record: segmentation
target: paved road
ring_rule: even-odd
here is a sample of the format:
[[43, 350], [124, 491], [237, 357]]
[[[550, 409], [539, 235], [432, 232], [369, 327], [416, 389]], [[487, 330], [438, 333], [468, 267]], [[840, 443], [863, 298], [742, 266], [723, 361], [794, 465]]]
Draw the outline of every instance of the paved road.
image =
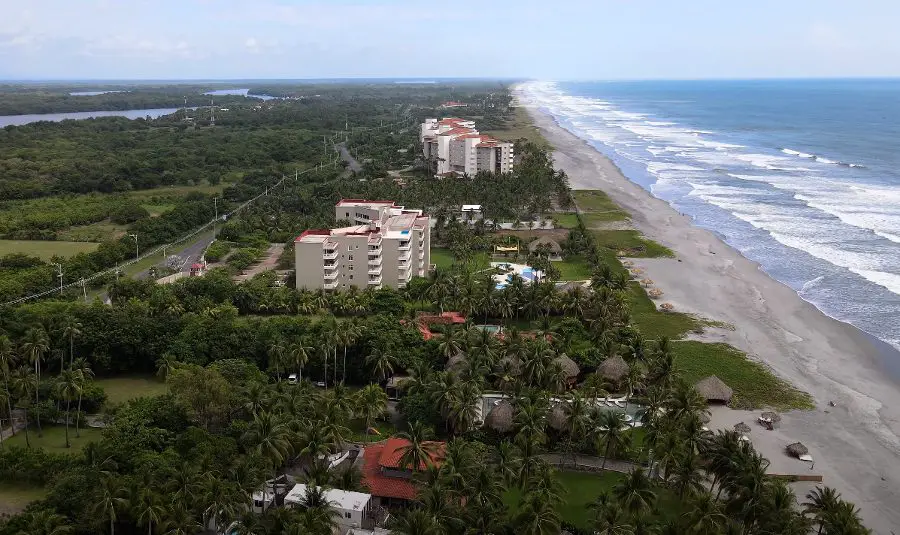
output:
[[[205, 250], [213, 242], [213, 236], [209, 234], [196, 241], [190, 243], [185, 247], [181, 249], [174, 247], [167, 251], [167, 255], [175, 255], [180, 256], [183, 262], [180, 269], [182, 271], [188, 272], [192, 264], [199, 262]], [[149, 275], [149, 268], [140, 272], [134, 277], [138, 279], [146, 279]], [[159, 262], [155, 266], [164, 268], [166, 259], [161, 257]]]
[[353, 172], [357, 172], [357, 173], [362, 171], [362, 165], [355, 159], [347, 148], [345, 143], [340, 143], [334, 146], [339, 150], [342, 160], [348, 162], [348, 169]]

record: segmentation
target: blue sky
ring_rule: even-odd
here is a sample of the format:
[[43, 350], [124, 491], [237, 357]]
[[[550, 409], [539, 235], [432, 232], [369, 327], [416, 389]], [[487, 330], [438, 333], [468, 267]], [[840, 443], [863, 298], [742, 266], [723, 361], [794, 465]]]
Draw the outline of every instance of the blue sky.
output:
[[513, 1], [457, 0], [446, 2], [415, 0], [0, 0], [0, 78], [152, 79], [394, 77], [500, 77], [558, 79], [711, 78], [776, 77], [900, 76], [900, 2], [883, 0], [759, 0], [752, 2], [696, 0], [521, 0]]

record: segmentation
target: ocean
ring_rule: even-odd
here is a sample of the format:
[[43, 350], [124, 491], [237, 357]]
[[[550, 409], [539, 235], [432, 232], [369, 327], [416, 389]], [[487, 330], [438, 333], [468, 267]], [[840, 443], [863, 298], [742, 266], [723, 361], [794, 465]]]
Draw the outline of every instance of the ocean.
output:
[[788, 285], [829, 316], [854, 325], [900, 349], [900, 113], [900, 80], [794, 80], [790, 81], [756, 81], [529, 82], [522, 87], [531, 103], [554, 116], [560, 125], [584, 139], [613, 160], [627, 177], [691, 217], [696, 225], [715, 232], [730, 245], [759, 264], [772, 277]]

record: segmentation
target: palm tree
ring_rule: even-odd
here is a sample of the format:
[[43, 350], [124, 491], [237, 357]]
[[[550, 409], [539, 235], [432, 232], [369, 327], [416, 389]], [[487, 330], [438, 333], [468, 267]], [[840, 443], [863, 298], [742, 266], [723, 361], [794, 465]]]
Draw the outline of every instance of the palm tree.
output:
[[275, 414], [268, 412], [262, 412], [251, 422], [242, 439], [257, 453], [267, 460], [273, 475], [277, 474], [277, 468], [282, 465], [286, 458], [290, 448], [290, 432], [286, 424]]
[[27, 528], [18, 532], [21, 535], [65, 535], [72, 532], [73, 528], [66, 523], [66, 517], [56, 513], [49, 509], [40, 509], [26, 514], [25, 519]]
[[163, 535], [195, 535], [202, 526], [194, 517], [184, 504], [174, 504], [166, 509], [164, 518], [161, 524]]
[[355, 412], [364, 418], [365, 422], [367, 440], [373, 420], [381, 416], [385, 411], [387, 407], [387, 395], [377, 384], [369, 384], [357, 393], [356, 400], [357, 400]]
[[77, 374], [79, 382], [78, 399], [76, 417], [76, 436], [80, 438], [80, 421], [81, 411], [83, 392], [88, 380], [93, 378], [95, 376], [86, 359], [82, 358], [77, 358], [73, 364], [73, 369]]
[[82, 391], [81, 384], [83, 380], [80, 373], [71, 369], [67, 369], [62, 371], [55, 385], [56, 394], [66, 401], [65, 436], [65, 448], [71, 447], [69, 439], [69, 429], [71, 401], [77, 397], [80, 397]]
[[157, 375], [160, 379], [164, 380], [167, 379], [172, 372], [177, 369], [180, 363], [171, 355], [165, 354], [156, 361]]
[[346, 381], [346, 370], [348, 346], [355, 344], [362, 333], [361, 327], [356, 319], [350, 321], [345, 323], [342, 331], [339, 332], [340, 343], [343, 347], [342, 376], [341, 381], [342, 384]]
[[443, 531], [441, 527], [433, 517], [422, 509], [410, 509], [398, 516], [390, 527], [391, 534], [399, 535], [442, 535]]
[[628, 518], [623, 508], [618, 505], [615, 501], [611, 501], [598, 510], [594, 527], [596, 535], [633, 535], [633, 527], [628, 522]]
[[62, 332], [63, 337], [69, 341], [69, 366], [73, 366], [74, 356], [74, 339], [82, 335], [82, 324], [70, 317], [66, 321], [65, 325]]
[[449, 422], [454, 434], [469, 431], [474, 425], [477, 414], [477, 408], [481, 401], [481, 391], [476, 382], [472, 381], [467, 381], [462, 383], [457, 384], [448, 409]]
[[827, 487], [817, 487], [808, 493], [806, 497], [808, 501], [803, 503], [804, 511], [808, 514], [812, 515], [819, 527], [817, 533], [821, 534], [825, 526], [826, 520], [833, 515], [837, 510], [842, 497], [834, 488]]
[[286, 362], [289, 350], [283, 339], [279, 337], [272, 342], [268, 349], [269, 364], [275, 366], [277, 382], [280, 381], [281, 366]]
[[589, 422], [590, 416], [589, 408], [583, 396], [577, 392], [573, 392], [565, 406], [567, 433], [567, 440], [566, 449], [572, 453], [573, 466], [576, 462], [576, 453], [572, 446], [573, 438], [582, 436]]
[[154, 488], [144, 488], [139, 491], [137, 496], [133, 505], [133, 514], [138, 526], [146, 526], [148, 535], [153, 535], [153, 526], [159, 524], [165, 513], [160, 496]]
[[[7, 413], [9, 417], [11, 431], [15, 431], [12, 419], [12, 400], [14, 396], [11, 387], [10, 381], [12, 370], [15, 365], [15, 353], [13, 344], [6, 335], [0, 335], [0, 375], [2, 375], [6, 392], [6, 396]], [[0, 429], [2, 429], [2, 424], [0, 424]]]
[[[36, 391], [38, 387], [36, 376], [26, 367], [22, 366], [14, 371], [12, 375], [12, 387], [20, 399], [24, 399], [26, 404], [30, 403], [32, 393]], [[30, 447], [30, 441], [28, 427], [28, 420], [27, 405], [26, 405], [25, 418], [25, 423], [24, 427], [26, 440], [26, 447]]]
[[433, 462], [433, 457], [436, 452], [436, 444], [427, 441], [431, 431], [418, 421], [411, 425], [408, 432], [400, 433], [396, 436], [409, 442], [410, 443], [400, 448], [401, 456], [400, 455], [399, 465], [404, 468], [418, 471], [425, 467], [431, 466]]
[[690, 509], [682, 515], [683, 526], [688, 532], [697, 534], [718, 533], [721, 527], [725, 522], [727, 518], [721, 509], [720, 505], [710, 493], [706, 492], [697, 493], [687, 504]]
[[702, 462], [700, 456], [690, 449], [684, 449], [682, 454], [677, 457], [674, 468], [671, 475], [671, 484], [675, 488], [680, 499], [684, 500], [686, 496], [690, 496], [704, 491], [706, 479], [702, 471]]
[[524, 535], [557, 535], [560, 531], [560, 518], [554, 506], [546, 500], [537, 498], [533, 499], [526, 495], [523, 506], [520, 509], [514, 520], [515, 531]]
[[118, 518], [118, 512], [126, 507], [127, 501], [127, 489], [118, 478], [108, 476], [103, 476], [100, 481], [99, 493], [94, 502], [92, 510], [92, 514], [99, 519], [108, 519], [109, 523], [109, 531], [110, 535], [114, 535], [115, 531], [115, 525]]
[[636, 517], [647, 511], [652, 510], [656, 497], [653, 490], [651, 481], [646, 472], [641, 468], [637, 468], [630, 473], [618, 484], [613, 488], [613, 494], [617, 500], [622, 506], [632, 517]]
[[603, 451], [603, 461], [600, 469], [604, 471], [606, 462], [610, 455], [622, 451], [627, 447], [628, 439], [623, 431], [623, 427], [625, 423], [624, 415], [616, 411], [602, 411], [597, 422], [599, 432], [597, 436], [597, 446], [598, 452]]
[[290, 363], [294, 366], [298, 373], [299, 380], [302, 381], [302, 370], [309, 360], [311, 352], [314, 351], [312, 347], [305, 345], [305, 340], [302, 339], [289, 345], [287, 349], [287, 352]]
[[42, 328], [31, 328], [26, 331], [22, 347], [22, 351], [27, 360], [34, 364], [36, 381], [38, 386], [34, 389], [35, 407], [38, 412], [37, 423], [39, 437], [42, 433], [39, 411], [39, 388], [41, 376], [41, 364], [45, 354], [49, 349], [49, 340], [46, 331]]
[[384, 382], [389, 377], [393, 374], [394, 368], [397, 364], [397, 359], [388, 352], [376, 348], [372, 350], [372, 353], [366, 357], [366, 364], [372, 367], [380, 382]]

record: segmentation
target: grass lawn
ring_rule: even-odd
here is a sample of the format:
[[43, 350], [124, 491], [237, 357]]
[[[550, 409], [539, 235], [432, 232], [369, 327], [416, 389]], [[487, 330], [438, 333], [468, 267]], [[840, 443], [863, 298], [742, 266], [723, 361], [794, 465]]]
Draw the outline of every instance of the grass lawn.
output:
[[614, 254], [619, 251], [623, 251], [627, 257], [653, 258], [658, 257], [675, 257], [674, 253], [669, 249], [657, 243], [642, 237], [638, 231], [634, 230], [594, 230], [593, 234], [597, 240], [598, 246], [611, 250]]
[[42, 499], [46, 494], [46, 490], [42, 487], [16, 483], [4, 482], [0, 482], [0, 514], [5, 513], [10, 514], [22, 511], [30, 503]]
[[32, 256], [36, 256], [44, 260], [48, 260], [55, 255], [67, 257], [83, 252], [90, 252], [96, 250], [100, 244], [96, 243], [71, 241], [15, 240], [0, 240], [0, 256], [4, 256], [12, 253], [23, 253]]
[[[445, 248], [433, 247], [431, 250], [431, 263], [440, 268], [447, 268], [461, 263], [453, 254], [450, 250]], [[483, 253], [476, 253], [468, 260], [468, 264], [477, 271], [490, 268], [490, 254], [481, 252]]]
[[173, 186], [142, 190], [138, 190], [128, 193], [129, 197], [139, 200], [143, 198], [170, 196], [176, 196], [180, 197], [188, 195], [190, 193], [197, 192], [207, 194], [217, 194], [222, 192], [229, 184], [224, 181], [217, 185], [211, 185], [207, 184], [191, 186]]
[[690, 315], [677, 312], [662, 312], [657, 309], [656, 305], [647, 295], [644, 289], [636, 282], [632, 282], [629, 287], [628, 299], [633, 321], [647, 339], [657, 339], [664, 336], [673, 339], [680, 338], [688, 332], [702, 327], [705, 323]]
[[560, 281], [584, 280], [590, 279], [592, 274], [592, 269], [590, 265], [585, 259], [580, 256], [571, 256], [560, 262], [553, 262], [553, 266], [559, 270], [560, 274]]
[[141, 204], [142, 207], [147, 210], [152, 217], [157, 217], [175, 208], [175, 204], [171, 203], [163, 203], [161, 204]]
[[578, 224], [578, 218], [576, 214], [572, 213], [558, 213], [551, 216], [557, 221], [556, 226], [559, 228], [563, 228], [570, 229], [577, 228]]
[[109, 403], [121, 403], [139, 397], [151, 397], [163, 394], [167, 392], [168, 388], [166, 384], [155, 377], [151, 376], [128, 376], [124, 377], [102, 378], [95, 380], [95, 383], [102, 387], [107, 394]]
[[351, 433], [350, 441], [363, 443], [368, 442], [373, 442], [383, 440], [391, 436], [395, 435], [398, 431], [392, 423], [380, 420], [373, 422], [373, 427], [380, 434], [371, 434], [367, 436], [365, 432], [365, 424], [364, 420], [353, 420], [351, 427]]
[[513, 114], [512, 120], [506, 122], [503, 129], [489, 131], [485, 131], [484, 134], [493, 136], [502, 140], [513, 141], [524, 138], [537, 144], [544, 147], [549, 147], [550, 145], [542, 135], [537, 127], [535, 127], [526, 109], [522, 107], [512, 108]]
[[613, 202], [605, 192], [598, 190], [575, 190], [572, 193], [578, 207], [582, 213], [602, 213], [607, 216], [606, 221], [621, 220], [628, 219], [628, 214], [622, 210], [618, 205]]
[[75, 226], [62, 230], [57, 233], [57, 238], [78, 241], [84, 241], [99, 242], [114, 239], [123, 236], [126, 232], [127, 226], [114, 223], [108, 219], [87, 225]]
[[[613, 472], [592, 473], [568, 471], [559, 471], [557, 477], [564, 489], [562, 498], [563, 502], [558, 509], [561, 519], [582, 528], [588, 528], [592, 520], [588, 505], [593, 502], [600, 493], [611, 488], [624, 478], [624, 474]], [[518, 511], [522, 497], [521, 492], [518, 488], [511, 488], [504, 493], [504, 501], [512, 514]]]
[[[102, 429], [82, 428], [80, 432], [81, 438], [76, 437], [74, 425], [70, 425], [69, 432], [70, 448], [65, 448], [65, 427], [60, 425], [50, 426], [44, 426], [42, 436], [38, 436], [36, 425], [30, 424], [29, 429], [29, 439], [32, 448], [40, 448], [51, 453], [77, 453], [88, 443], [98, 441], [101, 437]], [[26, 447], [26, 438], [23, 430], [14, 436], [5, 440], [4, 445]]]
[[735, 408], [746, 409], [771, 407], [781, 410], [814, 408], [811, 397], [807, 394], [796, 389], [786, 382], [777, 377], [763, 365], [748, 359], [744, 353], [726, 344], [717, 343], [711, 344], [692, 341], [676, 342], [672, 346], [676, 356], [676, 365], [685, 381], [693, 383], [710, 375], [716, 375], [734, 390], [734, 396], [729, 405]]

